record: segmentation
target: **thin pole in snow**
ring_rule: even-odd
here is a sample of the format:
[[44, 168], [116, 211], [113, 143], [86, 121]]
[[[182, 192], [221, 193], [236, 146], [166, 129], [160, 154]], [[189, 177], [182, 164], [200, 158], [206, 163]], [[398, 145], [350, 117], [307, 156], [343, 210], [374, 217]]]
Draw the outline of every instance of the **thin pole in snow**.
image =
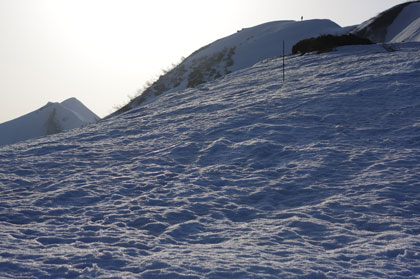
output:
[[283, 39], [283, 83], [285, 80], [285, 43]]

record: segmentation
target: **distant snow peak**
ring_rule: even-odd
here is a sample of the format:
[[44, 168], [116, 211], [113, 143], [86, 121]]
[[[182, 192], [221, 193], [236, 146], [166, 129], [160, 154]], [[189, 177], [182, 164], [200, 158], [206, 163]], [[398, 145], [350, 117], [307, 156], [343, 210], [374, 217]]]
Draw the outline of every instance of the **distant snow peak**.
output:
[[81, 102], [77, 99], [73, 97], [62, 102], [61, 105], [70, 110], [81, 120], [85, 122], [90, 123], [98, 121], [100, 118], [90, 110]]
[[25, 115], [10, 121], [0, 124], [0, 146], [14, 143], [30, 139], [58, 133], [81, 127], [99, 120], [100, 118], [75, 98], [70, 98], [61, 103], [53, 102], [49, 102], [43, 107]]

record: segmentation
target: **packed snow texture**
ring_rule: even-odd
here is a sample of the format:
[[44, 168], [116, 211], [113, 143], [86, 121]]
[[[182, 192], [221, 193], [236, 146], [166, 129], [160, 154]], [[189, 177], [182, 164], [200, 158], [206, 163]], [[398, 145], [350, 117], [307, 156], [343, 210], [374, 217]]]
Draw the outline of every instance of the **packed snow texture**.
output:
[[49, 103], [43, 107], [37, 110], [10, 121], [0, 124], [0, 146], [47, 135], [49, 135], [76, 128], [98, 121], [99, 117], [97, 116], [79, 101], [75, 98], [71, 98], [59, 103]]
[[231, 74], [214, 82], [173, 94], [166, 94], [150, 103], [113, 118], [72, 131], [0, 148], [0, 278], [190, 278], [390, 278], [419, 279], [420, 269], [420, 44], [401, 44], [398, 51], [390, 52], [378, 45], [345, 47], [330, 53], [288, 57], [286, 61], [286, 82], [282, 83], [282, 59], [274, 59]]

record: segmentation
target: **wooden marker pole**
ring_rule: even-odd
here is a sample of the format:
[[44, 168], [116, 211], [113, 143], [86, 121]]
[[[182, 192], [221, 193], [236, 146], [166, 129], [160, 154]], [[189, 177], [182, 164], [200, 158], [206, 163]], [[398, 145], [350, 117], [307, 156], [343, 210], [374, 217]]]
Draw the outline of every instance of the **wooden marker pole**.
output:
[[283, 83], [285, 80], [285, 43], [283, 39]]

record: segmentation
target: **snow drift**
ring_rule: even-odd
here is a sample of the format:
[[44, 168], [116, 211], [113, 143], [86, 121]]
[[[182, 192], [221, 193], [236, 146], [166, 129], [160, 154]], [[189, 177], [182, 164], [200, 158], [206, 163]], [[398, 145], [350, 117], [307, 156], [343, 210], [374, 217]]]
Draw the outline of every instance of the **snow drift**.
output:
[[186, 88], [195, 87], [203, 83], [214, 80], [232, 72], [249, 67], [260, 61], [270, 58], [277, 57], [283, 54], [283, 39], [285, 42], [285, 53], [290, 54], [294, 44], [303, 39], [316, 36], [323, 34], [340, 34], [344, 33], [349, 29], [343, 28], [329, 20], [309, 20], [300, 22], [292, 21], [279, 21], [266, 23], [253, 27], [240, 30], [235, 34], [216, 41], [196, 51], [172, 70], [161, 77], [138, 97], [134, 99], [128, 104], [114, 114], [120, 114], [148, 101], [152, 100], [157, 96], [163, 93], [168, 92], [180, 91]]
[[282, 59], [268, 60], [193, 89], [163, 95], [155, 101], [121, 115], [82, 128], [44, 138], [0, 148], [0, 278], [145, 278], [149, 279], [290, 278], [367, 278], [418, 279], [420, 255], [420, 82], [420, 44], [401, 44], [398, 51], [388, 52], [379, 45], [346, 47], [321, 55], [310, 54], [287, 58], [286, 83], [282, 84]]
[[97, 116], [79, 101], [75, 98], [71, 98], [59, 103], [49, 103], [43, 107], [35, 111], [10, 121], [0, 124], [0, 145], [10, 144], [29, 139], [57, 133], [80, 127], [98, 121], [99, 117]]

